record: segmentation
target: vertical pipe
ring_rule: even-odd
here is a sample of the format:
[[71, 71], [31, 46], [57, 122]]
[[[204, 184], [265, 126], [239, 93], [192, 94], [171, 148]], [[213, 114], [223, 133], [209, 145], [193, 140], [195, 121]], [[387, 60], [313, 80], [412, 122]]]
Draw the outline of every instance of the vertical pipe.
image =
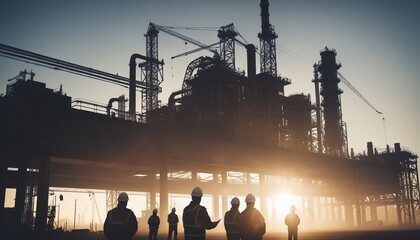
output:
[[133, 54], [130, 59], [129, 68], [129, 113], [131, 116], [129, 117], [133, 117], [135, 116], [136, 108], [136, 63], [135, 58], [136, 60], [136, 54]]

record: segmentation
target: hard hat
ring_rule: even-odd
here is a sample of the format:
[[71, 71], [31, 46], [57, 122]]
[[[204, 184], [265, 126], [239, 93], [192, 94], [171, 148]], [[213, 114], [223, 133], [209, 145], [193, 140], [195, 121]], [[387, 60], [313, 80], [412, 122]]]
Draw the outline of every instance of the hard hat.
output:
[[196, 197], [202, 197], [203, 195], [203, 193], [200, 187], [195, 187], [192, 191], [191, 196]]
[[240, 200], [236, 197], [235, 197], [231, 200], [231, 204], [234, 205], [240, 205]]
[[176, 209], [174, 208], [173, 207], [171, 211], [173, 212], [176, 212]]
[[158, 210], [156, 209], [154, 209], [153, 212], [153, 214], [157, 214]]
[[256, 201], [256, 199], [254, 195], [250, 193], [246, 196], [245, 201], [247, 203], [252, 203]]
[[118, 201], [126, 202], [130, 199], [129, 198], [126, 192], [121, 192], [118, 197]]

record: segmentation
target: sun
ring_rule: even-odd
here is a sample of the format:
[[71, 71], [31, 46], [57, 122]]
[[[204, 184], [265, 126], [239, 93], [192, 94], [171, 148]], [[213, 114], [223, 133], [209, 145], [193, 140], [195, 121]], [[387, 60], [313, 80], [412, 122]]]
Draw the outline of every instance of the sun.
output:
[[299, 198], [299, 197], [291, 195], [289, 192], [286, 192], [282, 191], [284, 192], [279, 192], [275, 197], [274, 205], [277, 217], [281, 219], [282, 219], [290, 212], [290, 208], [293, 204], [298, 210], [300, 207], [301, 202]]

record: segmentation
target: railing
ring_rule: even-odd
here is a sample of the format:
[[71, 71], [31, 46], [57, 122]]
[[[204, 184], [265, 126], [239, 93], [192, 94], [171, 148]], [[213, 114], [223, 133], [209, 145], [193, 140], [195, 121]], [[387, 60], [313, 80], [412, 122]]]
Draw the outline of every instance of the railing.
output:
[[[108, 114], [107, 106], [101, 103], [96, 102], [79, 98], [72, 101], [72, 108], [85, 111], [92, 112], [105, 115], [109, 115]], [[118, 110], [120, 109], [113, 108], [109, 108], [110, 115], [108, 116], [111, 118], [115, 118], [132, 121], [138, 122], [145, 123], [146, 121], [145, 115], [137, 112], [133, 117], [129, 112], [123, 111]]]

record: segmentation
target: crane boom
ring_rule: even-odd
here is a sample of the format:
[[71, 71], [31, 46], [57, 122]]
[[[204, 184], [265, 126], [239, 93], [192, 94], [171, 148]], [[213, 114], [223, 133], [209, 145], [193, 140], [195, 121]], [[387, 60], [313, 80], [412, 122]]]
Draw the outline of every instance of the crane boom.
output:
[[[150, 31], [150, 28], [154, 28], [158, 30], [162, 31], [180, 39], [181, 39], [186, 42], [194, 45], [198, 47], [200, 47], [204, 49], [208, 46], [207, 45], [201, 42], [184, 35], [179, 33], [172, 30], [167, 27], [161, 26], [157, 24], [151, 22], [149, 25], [149, 30], [147, 31]], [[214, 53], [217, 53], [217, 51], [213, 49], [210, 49], [208, 50]]]
[[362, 95], [347, 79], [339, 72], [337, 72], [339, 79], [351, 90], [360, 98], [369, 106], [376, 112], [379, 114], [384, 114], [378, 110]]

